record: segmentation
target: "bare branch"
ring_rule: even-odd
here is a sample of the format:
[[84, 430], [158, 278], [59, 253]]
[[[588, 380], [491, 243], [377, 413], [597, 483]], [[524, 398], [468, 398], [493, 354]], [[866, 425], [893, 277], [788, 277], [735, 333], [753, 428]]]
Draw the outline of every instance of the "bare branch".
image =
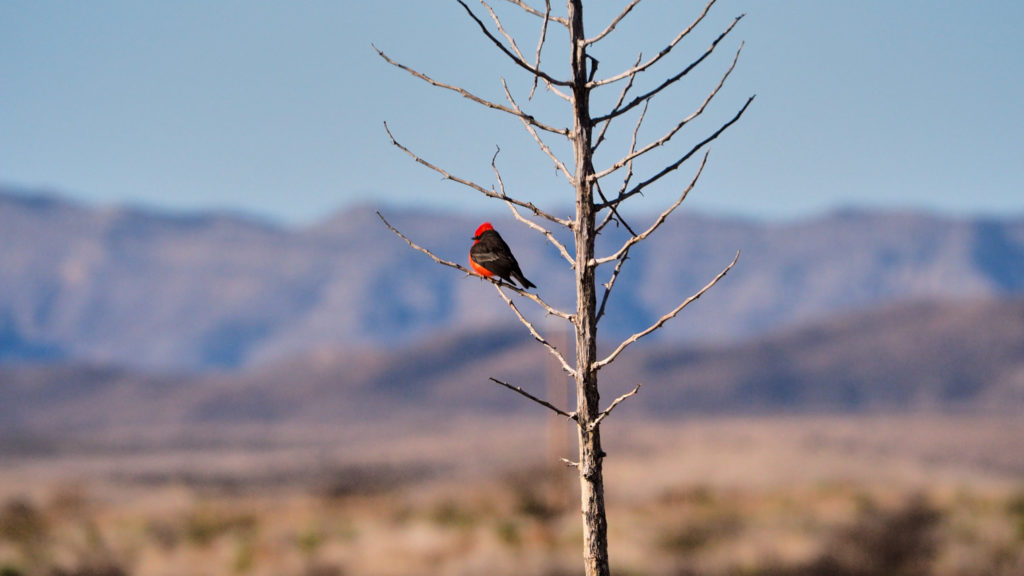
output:
[[579, 463], [574, 461], [572, 461], [566, 458], [561, 458], [561, 461], [569, 467], [574, 468], [579, 468]]
[[645, 239], [664, 223], [666, 219], [685, 199], [694, 187], [704, 168], [708, 157], [709, 152], [706, 152], [702, 160], [697, 172], [692, 180], [673, 204], [660, 214], [648, 229], [639, 235], [634, 235], [615, 253], [609, 256], [595, 260], [595, 264], [600, 265], [623, 257], [633, 245]]
[[540, 334], [529, 320], [524, 317], [515, 304], [501, 289], [502, 285], [496, 283], [495, 287], [498, 292], [510, 307], [522, 324], [527, 327], [531, 334], [536, 340], [547, 348], [551, 354], [561, 363], [563, 370], [575, 378], [576, 372], [568, 363], [559, 351], [543, 337]]
[[[635, 74], [631, 76], [621, 92], [615, 105], [612, 109], [613, 113], [621, 105], [625, 97], [634, 84]], [[607, 130], [610, 125], [611, 118], [608, 118], [603, 121], [603, 125], [595, 142], [591, 150], [595, 151], [603, 141]], [[638, 56], [638, 57], [634, 66], [640, 62], [642, 58], [642, 51]]]
[[675, 170], [706, 145], [718, 137], [733, 124], [738, 121], [749, 106], [754, 101], [755, 96], [750, 96], [746, 102], [733, 118], [728, 121], [721, 126], [713, 133], [692, 148], [675, 162], [667, 166], [653, 176], [638, 184], [628, 191], [620, 194], [616, 199], [610, 202], [604, 203], [596, 207], [599, 210], [616, 206], [623, 201], [632, 196], [643, 191], [646, 187], [660, 179], [669, 173]]
[[701, 104], [698, 109], [682, 120], [666, 134], [638, 150], [632, 149], [630, 153], [605, 170], [592, 176], [593, 179], [601, 179], [620, 169], [634, 159], [666, 143], [687, 124], [701, 114], [721, 88], [735, 67], [743, 47], [742, 42], [732, 63], [718, 83]]
[[[641, 128], [644, 119], [648, 108], [648, 103], [645, 103], [642, 111], [635, 125], [630, 146], [630, 153], [635, 152], [639, 129]], [[632, 159], [627, 163], [627, 173], [618, 192], [620, 198], [628, 187], [633, 175], [633, 164]], [[617, 210], [611, 210], [605, 217], [601, 224], [595, 229], [598, 234], [612, 218], [613, 216], [617, 217]], [[602, 202], [606, 205], [612, 206], [602, 194]], [[630, 230], [631, 236], [636, 236], [635, 232]]]
[[[549, 242], [559, 250], [562, 255], [570, 265], [571, 269], [575, 267], [575, 262], [568, 252], [565, 246], [554, 237], [548, 230], [537, 224], [521, 216], [513, 203], [506, 201], [515, 218], [529, 227], [543, 234]], [[507, 196], [499, 169], [496, 166], [496, 159], [501, 150], [498, 147], [491, 161], [491, 165], [498, 183], [500, 192], [503, 196]]]
[[569, 26], [568, 18], [552, 16], [548, 13], [543, 13], [530, 6], [521, 0], [506, 0], [509, 2], [518, 6], [528, 13], [537, 16], [556, 22], [567, 27]]
[[489, 379], [494, 382], [513, 391], [518, 393], [531, 400], [553, 411], [557, 414], [578, 423], [577, 415], [573, 412], [567, 412], [525, 391], [519, 386], [515, 386], [499, 380], [495, 378], [491, 377]]
[[745, 15], [740, 15], [734, 19], [730, 25], [715, 39], [704, 53], [681, 71], [665, 80], [660, 85], [649, 91], [634, 98], [630, 103], [623, 107], [614, 109], [607, 114], [593, 119], [595, 123], [614, 118], [623, 114], [638, 105], [652, 98], [666, 88], [678, 81], [685, 76], [702, 62], [714, 51], [717, 46]]
[[[495, 24], [498, 29], [508, 42], [517, 56], [525, 62], [525, 57], [519, 49], [514, 39], [504, 28], [499, 18], [490, 5], [484, 0], [480, 0], [481, 4], [486, 8]], [[546, 85], [550, 91], [567, 101], [570, 101], [569, 96], [560, 91], [553, 85], [549, 81], [545, 80]], [[540, 51], [543, 45], [544, 40], [543, 36], [546, 29], [546, 20], [543, 26], [541, 39], [537, 54], [537, 63], [535, 67], [539, 68], [540, 58]], [[540, 76], [534, 74], [533, 88], [530, 95], [531, 100]]]
[[605, 289], [602, 299], [597, 312], [595, 321], [600, 321], [604, 314], [606, 305], [615, 282], [624, 264], [628, 258], [628, 248], [621, 256], [614, 269], [608, 282], [603, 285]]
[[[573, 176], [562, 161], [555, 155], [539, 136], [534, 127], [524, 120], [523, 122], [524, 126], [533, 137], [541, 149], [553, 162], [556, 168], [563, 173], [571, 184]], [[502, 80], [502, 85], [507, 98], [514, 110], [520, 110], [513, 98], [503, 77]]]
[[[674, 46], [692, 31], [704, 18], [716, 0], [709, 0], [701, 14], [686, 28], [682, 31], [666, 46], [652, 58], [646, 62], [616, 75], [602, 80], [596, 81], [588, 82], [588, 88], [593, 88], [615, 82], [645, 70], [658, 61], [672, 50]], [[627, 11], [632, 9], [633, 5], [631, 4]], [[607, 29], [602, 35], [611, 31]]]
[[[550, 20], [551, 6], [550, 0], [545, 0], [545, 8], [540, 35], [538, 42], [534, 67], [540, 69], [540, 64], [542, 51], [546, 38], [547, 27]], [[570, 97], [559, 91], [549, 83], [547, 85], [548, 89], [568, 101]], [[534, 75], [534, 79], [528, 99], [532, 100], [538, 84], [538, 77]]]
[[641, 0], [633, 0], [601, 33], [594, 37], [584, 41], [584, 45], [590, 45], [598, 42], [614, 30], [617, 25]]
[[440, 174], [446, 179], [462, 184], [489, 197], [503, 200], [528, 209], [536, 215], [547, 219], [568, 228], [572, 226], [572, 221], [560, 219], [538, 208], [532, 203], [523, 201], [495, 192], [476, 183], [453, 175], [420, 157], [398, 142], [391, 133], [386, 122], [384, 122], [385, 129], [393, 145], [406, 153], [416, 161]]
[[597, 371], [615, 360], [621, 352], [641, 338], [655, 331], [660, 328], [669, 320], [673, 318], [677, 315], [687, 306], [691, 303], [696, 300], [721, 280], [733, 267], [739, 258], [740, 252], [738, 251], [729, 265], [725, 268], [713, 279], [696, 293], [685, 300], [669, 313], [663, 316], [656, 322], [646, 329], [633, 335], [629, 338], [623, 341], [615, 350], [604, 359], [594, 363], [593, 368]]
[[633, 390], [615, 399], [608, 408], [603, 411], [590, 423], [589, 427], [591, 431], [595, 430], [600, 424], [612, 411], [616, 407], [622, 402], [637, 393], [643, 384], [637, 384]]
[[503, 105], [495, 103], [475, 95], [460, 87], [438, 81], [427, 75], [400, 63], [392, 59], [376, 46], [371, 44], [374, 50], [388, 63], [434, 86], [455, 92], [470, 100], [486, 107], [504, 112], [521, 118], [538, 128], [553, 133], [568, 136], [570, 132], [567, 128], [557, 128], [541, 123], [534, 116], [515, 111]]
[[416, 244], [390, 224], [378, 210], [377, 215], [389, 230], [403, 240], [412, 248], [423, 253], [438, 263], [464, 272], [467, 276], [471, 276], [488, 281], [498, 287], [506, 287], [520, 295], [533, 301], [546, 310], [548, 314], [562, 318], [572, 322], [575, 316], [555, 309], [538, 296], [514, 285], [489, 278], [485, 278], [458, 264], [438, 257], [429, 250]]
[[489, 39], [516, 64], [536, 76], [538, 76], [555, 85], [564, 86], [571, 86], [571, 82], [554, 78], [528, 63], [505, 47], [503, 43], [499, 40], [489, 31], [485, 25], [462, 0], [457, 0], [471, 18], [476, 22], [483, 33]]

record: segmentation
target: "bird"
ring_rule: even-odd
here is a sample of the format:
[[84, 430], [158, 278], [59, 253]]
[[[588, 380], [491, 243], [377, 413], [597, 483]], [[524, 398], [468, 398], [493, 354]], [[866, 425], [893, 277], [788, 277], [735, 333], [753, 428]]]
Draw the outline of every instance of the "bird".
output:
[[511, 284], [513, 278], [526, 289], [535, 288], [535, 285], [525, 278], [516, 259], [507, 244], [489, 222], [484, 222], [476, 230], [473, 238], [474, 242], [469, 253], [469, 262], [473, 270], [481, 276], [488, 278], [495, 276]]

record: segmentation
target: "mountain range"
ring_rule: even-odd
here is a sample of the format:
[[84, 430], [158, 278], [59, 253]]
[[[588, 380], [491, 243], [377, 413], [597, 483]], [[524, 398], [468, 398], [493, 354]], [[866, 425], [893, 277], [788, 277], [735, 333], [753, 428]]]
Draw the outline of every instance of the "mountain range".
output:
[[[92, 365], [0, 365], [0, 438], [81, 437], [106, 431], [133, 431], [120, 437], [140, 439], [149, 434], [164, 439], [210, 427], [259, 425], [259, 431], [340, 426], [352, 431], [383, 423], [398, 431], [474, 416], [542, 416], [546, 411], [488, 380], [494, 377], [571, 410], [575, 400], [570, 381], [552, 358], [520, 329], [512, 327], [449, 334], [393, 349], [354, 349], [311, 352], [282, 361], [236, 372], [155, 375]], [[1024, 298], [953, 303], [919, 302], [889, 305], [869, 312], [844, 315], [739, 343], [704, 346], [668, 342], [629, 350], [601, 373], [602, 406], [641, 383], [640, 392], [616, 410], [616, 418], [640, 415], [668, 418], [701, 414], [956, 412], [1019, 414], [1024, 408]]]
[[[385, 350], [415, 346], [448, 334], [501, 333], [519, 325], [489, 284], [432, 262], [389, 232], [370, 207], [354, 207], [316, 225], [292, 228], [225, 213], [173, 215], [131, 208], [100, 208], [8, 189], [0, 191], [0, 362], [11, 365], [27, 362], [102, 365], [158, 374], [228, 369], [243, 372], [324, 351]], [[610, 299], [600, 334], [609, 342], [644, 328], [708, 281], [741, 250], [737, 267], [719, 284], [651, 340], [658, 346], [733, 347], [784, 330], [910, 301], [969, 302], [1024, 295], [1024, 218], [950, 218], [918, 213], [843, 211], [811, 219], [769, 224], [744, 220], [687, 215], [674, 216], [647, 241], [632, 250]], [[447, 213], [380, 207], [387, 219], [414, 241], [446, 259], [464, 263], [472, 232], [482, 219], [491, 220], [513, 248], [540, 295], [558, 308], [571, 309], [573, 296], [571, 267], [542, 236], [514, 222], [506, 211], [475, 217]], [[627, 237], [623, 228], [609, 225], [599, 238], [599, 254], [613, 252]], [[525, 300], [520, 308], [547, 331], [558, 327]], [[651, 219], [636, 215], [633, 228], [644, 228]], [[610, 264], [598, 271], [601, 283], [612, 273]]]

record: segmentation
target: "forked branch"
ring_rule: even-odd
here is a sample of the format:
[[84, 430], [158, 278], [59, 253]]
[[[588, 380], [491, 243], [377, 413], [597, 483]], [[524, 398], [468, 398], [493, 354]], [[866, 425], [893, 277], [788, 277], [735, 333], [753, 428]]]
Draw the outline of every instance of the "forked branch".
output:
[[635, 244], [644, 240], [664, 223], [668, 216], [685, 200], [689, 193], [695, 186], [706, 164], [709, 152], [706, 152], [695, 176], [673, 204], [671, 205], [657, 217], [650, 227], [639, 235], [635, 235], [625, 242], [621, 248], [613, 254], [603, 258], [599, 258], [595, 260], [595, 264], [600, 265], [618, 259], [623, 258], [631, 247]]
[[740, 253], [739, 250], [729, 265], [722, 270], [718, 275], [696, 293], [685, 300], [669, 313], [663, 316], [656, 322], [646, 329], [633, 335], [621, 343], [613, 352], [603, 359], [594, 363], [594, 369], [598, 370], [611, 363], [629, 346], [637, 341], [641, 338], [659, 329], [668, 321], [675, 317], [687, 306], [699, 298], [716, 284], [731, 270], [738, 260]]
[[[512, 48], [518, 58], [524, 61], [527, 60], [518, 47], [513, 36], [506, 31], [500, 19], [491, 6], [484, 0], [480, 0], [482, 4], [488, 12], [499, 31]], [[548, 19], [545, 19], [542, 27], [540, 39], [538, 44], [534, 68], [539, 69], [541, 53], [546, 35], [546, 28]], [[556, 88], [555, 86], [545, 79], [548, 90], [565, 100], [570, 102], [570, 97]], [[530, 95], [531, 100], [536, 87], [537, 82], [541, 77], [537, 75], [533, 75], [534, 80]], [[550, 0], [547, 0], [547, 10], [550, 11]]]
[[559, 80], [551, 76], [527, 62], [508, 49], [505, 45], [488, 30], [486, 26], [473, 12], [463, 0], [457, 0], [471, 18], [477, 23], [483, 34], [516, 64], [535, 76], [539, 77], [552, 84], [560, 86], [571, 86], [571, 82], [563, 80]]
[[658, 139], [637, 150], [635, 146], [635, 141], [630, 153], [603, 171], [594, 174], [592, 178], [596, 180], [603, 178], [622, 168], [635, 159], [667, 143], [687, 124], [702, 114], [712, 100], [722, 87], [727, 79], [735, 68], [738, 59], [743, 47], [742, 42], [730, 66], [726, 71], [718, 83], [694, 112], [680, 121], [668, 132]]
[[721, 126], [713, 133], [697, 144], [676, 161], [669, 165], [653, 176], [642, 182], [637, 184], [629, 190], [622, 193], [615, 199], [598, 205], [596, 209], [601, 210], [612, 206], [616, 206], [633, 195], [640, 193], [648, 186], [675, 170], [710, 142], [716, 139], [727, 129], [741, 118], [743, 114], [756, 97], [751, 95], [738, 112], [728, 121]]
[[622, 115], [640, 104], [649, 100], [666, 88], [672, 85], [685, 76], [707, 58], [714, 51], [717, 46], [731, 31], [745, 15], [740, 15], [734, 19], [730, 25], [715, 39], [702, 55], [678, 73], [664, 80], [661, 84], [647, 92], [636, 97], [627, 104], [627, 105], [615, 108], [607, 114], [597, 117], [592, 120], [596, 123], [605, 121]]
[[[709, 0], [701, 14], [686, 28], [679, 33], [672, 41], [648, 61], [634, 67], [621, 73], [602, 80], [589, 82], [588, 87], [593, 88], [612, 83], [634, 75], [647, 69], [666, 55], [686, 36], [702, 21], [716, 0]], [[598, 40], [610, 31], [606, 29], [600, 36], [586, 42], [591, 43]], [[628, 12], [636, 3], [635, 1], [628, 6], [626, 12]], [[625, 13], [620, 15], [619, 19], [625, 15]]]

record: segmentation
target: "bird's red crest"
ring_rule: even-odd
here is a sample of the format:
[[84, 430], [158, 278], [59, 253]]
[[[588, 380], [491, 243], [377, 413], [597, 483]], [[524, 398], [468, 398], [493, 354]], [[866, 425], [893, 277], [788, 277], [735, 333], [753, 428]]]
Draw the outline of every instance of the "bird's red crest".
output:
[[474, 237], [478, 237], [486, 231], [494, 229], [490, 222], [485, 222], [479, 226], [475, 232]]

